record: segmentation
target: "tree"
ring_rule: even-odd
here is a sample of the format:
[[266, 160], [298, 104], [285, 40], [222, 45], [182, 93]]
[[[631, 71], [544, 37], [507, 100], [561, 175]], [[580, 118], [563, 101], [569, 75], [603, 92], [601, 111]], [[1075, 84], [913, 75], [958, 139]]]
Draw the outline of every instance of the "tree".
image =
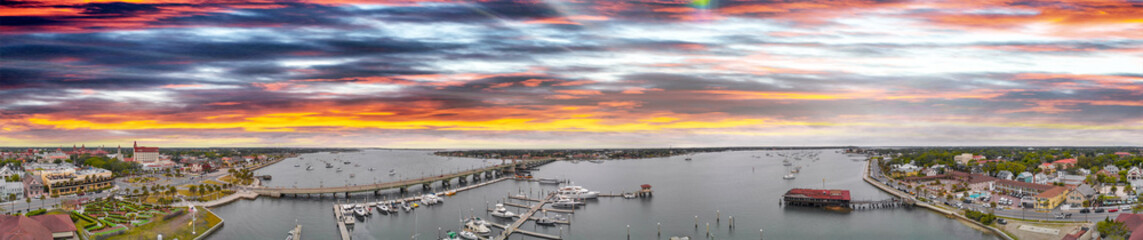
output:
[[1107, 216], [1104, 221], [1097, 222], [1097, 230], [1102, 236], [1107, 237], [1111, 239], [1125, 239], [1127, 236], [1127, 230], [1123, 223], [1116, 221], [1112, 220]]
[[1143, 203], [1138, 203], [1132, 207], [1132, 213], [1136, 213], [1143, 212]]
[[194, 185], [193, 185], [189, 187], [189, 192], [193, 193], [197, 193], [198, 191], [197, 192], [198, 187]]

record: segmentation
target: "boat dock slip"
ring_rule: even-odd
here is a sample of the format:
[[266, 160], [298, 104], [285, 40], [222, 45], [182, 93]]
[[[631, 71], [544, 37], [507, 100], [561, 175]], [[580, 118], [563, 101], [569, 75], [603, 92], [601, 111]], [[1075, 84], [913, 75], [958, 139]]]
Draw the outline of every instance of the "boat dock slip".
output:
[[334, 214], [336, 223], [342, 240], [350, 240], [351, 238], [350, 233], [349, 235], [347, 227], [343, 219], [344, 215], [342, 214], [341, 205], [336, 203], [332, 206]]
[[[561, 237], [557, 236], [539, 233], [529, 231], [521, 230], [516, 230], [515, 232], [522, 234], [540, 238], [557, 240], [562, 239]], [[507, 226], [501, 224], [495, 223], [488, 223], [493, 226], [501, 229], [505, 229], [506, 227]]]
[[[551, 202], [551, 199], [555, 198], [556, 194], [554, 192], [548, 194], [546, 198], [529, 208], [527, 212], [521, 215], [519, 219], [504, 228], [505, 230], [499, 235], [494, 239], [499, 240], [503, 240], [508, 238], [512, 233], [517, 232], [528, 234], [523, 231], [517, 229], [525, 222], [532, 219], [532, 216], [538, 211], [545, 205]], [[551, 239], [560, 239], [559, 236], [555, 236], [540, 234], [544, 236], [533, 235], [533, 236]]]
[[[529, 201], [533, 201], [537, 202], [544, 201], [541, 199], [537, 199], [529, 198], [524, 196], [514, 195], [515, 196], [510, 196], [507, 198], [518, 200]], [[527, 208], [526, 206], [525, 208]]]

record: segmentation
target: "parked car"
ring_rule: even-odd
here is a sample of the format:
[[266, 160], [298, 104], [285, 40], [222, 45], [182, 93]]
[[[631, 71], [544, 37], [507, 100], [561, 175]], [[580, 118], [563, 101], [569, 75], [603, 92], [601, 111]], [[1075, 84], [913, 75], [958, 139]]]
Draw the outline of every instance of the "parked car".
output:
[[1118, 209], [1112, 208], [1114, 209], [1110, 209], [1106, 211], [1110, 213], [1118, 212], [1120, 210]]
[[1007, 221], [1005, 219], [1001, 218], [997, 220], [997, 224], [998, 223], [1002, 225], [1006, 225], [1007, 223]]
[[1083, 214], [1086, 214], [1091, 212], [1091, 210], [1086, 208], [1082, 209], [1079, 212]]
[[1096, 208], [1098, 209], [1095, 209], [1095, 213], [1102, 213], [1106, 210], [1100, 208]]
[[971, 204], [972, 202], [972, 200], [966, 199], [965, 200], [964, 198], [963, 203], [967, 204]]

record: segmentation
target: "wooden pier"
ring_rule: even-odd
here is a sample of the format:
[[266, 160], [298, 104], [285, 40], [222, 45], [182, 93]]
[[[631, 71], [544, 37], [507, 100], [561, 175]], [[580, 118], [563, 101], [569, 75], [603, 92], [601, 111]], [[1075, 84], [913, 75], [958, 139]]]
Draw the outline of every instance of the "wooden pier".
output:
[[[557, 195], [554, 193], [549, 193], [545, 199], [530, 207], [528, 211], [520, 216], [518, 220], [509, 225], [504, 227], [504, 231], [493, 239], [500, 240], [507, 239], [512, 233], [516, 232], [542, 238], [553, 239], [559, 239], [561, 237], [535, 233], [531, 234], [527, 233], [518, 229], [524, 222], [534, 219], [531, 217], [545, 205], [551, 202], [551, 200]], [[537, 234], [539, 235], [532, 235]]]
[[341, 204], [333, 204], [333, 210], [335, 219], [337, 224], [341, 239], [344, 240], [351, 240], [351, 236], [348, 232], [348, 229], [343, 219], [344, 215], [342, 213]]
[[302, 225], [298, 224], [293, 230], [291, 233], [292, 239], [293, 240], [299, 240], [303, 239], [301, 237]]
[[[515, 232], [526, 235], [540, 238], [549, 239], [553, 239], [555, 240], [562, 239], [561, 237], [557, 236], [528, 231], [522, 230], [516, 230]], [[505, 229], [506, 227], [507, 226], [501, 224], [495, 223], [488, 223], [491, 225], [496, 228]]]
[[[543, 208], [545, 209], [540, 209], [543, 211], [561, 213], [574, 214], [574, 210], [565, 209], [561, 209]], [[504, 205], [507, 206], [522, 208], [527, 209], [532, 207], [530, 206], [520, 204], [508, 202], [505, 202]]]

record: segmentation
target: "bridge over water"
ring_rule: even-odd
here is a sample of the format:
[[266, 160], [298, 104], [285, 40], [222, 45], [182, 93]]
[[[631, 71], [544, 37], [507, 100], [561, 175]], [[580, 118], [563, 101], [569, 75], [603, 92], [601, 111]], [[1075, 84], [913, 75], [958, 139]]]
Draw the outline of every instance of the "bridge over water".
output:
[[330, 194], [344, 193], [348, 197], [350, 193], [365, 192], [372, 192], [379, 195], [381, 190], [392, 189], [396, 188], [403, 192], [407, 191], [408, 187], [420, 185], [425, 189], [431, 189], [431, 183], [440, 182], [446, 186], [451, 185], [452, 180], [456, 179], [461, 183], [467, 183], [470, 178], [473, 182], [485, 179], [489, 179], [501, 176], [506, 173], [513, 173], [520, 169], [525, 169], [540, 166], [556, 160], [512, 160], [512, 164], [502, 164], [494, 166], [451, 173], [435, 176], [373, 184], [349, 186], [306, 188], [277, 188], [263, 187], [252, 189], [252, 191], [262, 196], [279, 197], [291, 195]]

